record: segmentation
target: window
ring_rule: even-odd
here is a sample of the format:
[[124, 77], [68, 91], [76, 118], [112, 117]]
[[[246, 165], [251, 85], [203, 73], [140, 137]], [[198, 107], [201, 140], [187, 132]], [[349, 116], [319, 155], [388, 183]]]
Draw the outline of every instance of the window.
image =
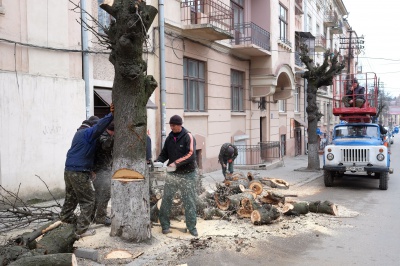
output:
[[300, 112], [300, 87], [296, 87], [295, 92], [294, 99], [295, 97], [295, 110], [293, 111], [297, 112]]
[[98, 21], [99, 23], [102, 27], [99, 26], [98, 31], [98, 33], [105, 33], [103, 28], [107, 28], [110, 26], [111, 20], [114, 18], [110, 15], [99, 6], [105, 1], [103, 0], [98, 0]]
[[286, 43], [288, 41], [287, 38], [288, 24], [287, 19], [287, 9], [283, 6], [280, 4], [279, 22], [280, 30], [280, 40]]
[[312, 33], [313, 29], [312, 24], [312, 19], [311, 15], [308, 15], [307, 25], [308, 23], [307, 27], [308, 25], [308, 32]]
[[244, 98], [243, 100], [244, 90], [244, 73], [239, 71], [233, 70], [231, 70], [231, 110], [234, 111], [241, 112], [245, 110], [243, 110], [243, 106]]
[[231, 6], [233, 10], [233, 26], [238, 25], [238, 24], [241, 25], [244, 23], [244, 0], [231, 0]]
[[205, 111], [205, 63], [194, 59], [184, 58], [183, 66], [184, 74], [184, 107], [185, 111]]
[[278, 101], [279, 107], [279, 112], [286, 112], [286, 100], [280, 100]]

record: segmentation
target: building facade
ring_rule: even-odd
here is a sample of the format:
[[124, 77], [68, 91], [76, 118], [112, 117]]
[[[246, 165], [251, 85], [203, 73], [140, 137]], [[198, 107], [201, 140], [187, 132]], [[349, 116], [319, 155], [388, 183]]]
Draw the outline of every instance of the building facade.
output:
[[[278, 155], [265, 154], [263, 160], [273, 160], [283, 156], [294, 156], [306, 153], [307, 149], [306, 84], [300, 75], [306, 70], [299, 60], [299, 44], [306, 42], [317, 60], [321, 60], [323, 50], [319, 46], [319, 37], [324, 35], [326, 40], [323, 49], [332, 48], [340, 50], [338, 33], [332, 33], [335, 26], [329, 26], [327, 13], [333, 10], [339, 19], [348, 14], [341, 1], [239, 0], [164, 0], [163, 5], [163, 24], [155, 20], [148, 34], [144, 56], [148, 66], [147, 73], [153, 75], [165, 91], [165, 95], [157, 88], [148, 104], [148, 128], [153, 144], [153, 157], [157, 156], [163, 144], [163, 139], [170, 131], [167, 123], [170, 116], [177, 114], [183, 117], [185, 126], [196, 137], [198, 162], [201, 171], [207, 172], [219, 169], [218, 156], [221, 145], [226, 142], [234, 143], [241, 148], [238, 159], [244, 164], [258, 164], [246, 153], [246, 149], [256, 149], [263, 145], [278, 145]], [[86, 32], [87, 41], [82, 37], [81, 14], [76, 11], [75, 4], [81, 4], [99, 23], [89, 19], [87, 23], [99, 34], [114, 19], [100, 8], [101, 0], [72, 1], [75, 5], [67, 0], [42, 0], [30, 1], [1, 0], [0, 5], [0, 57], [1, 113], [0, 184], [14, 191], [22, 183], [23, 195], [38, 195], [47, 191], [36, 175], [41, 177], [54, 190], [64, 191], [63, 172], [66, 154], [76, 129], [86, 117], [93, 114], [101, 116], [108, 112], [108, 107], [111, 102], [114, 71], [106, 50], [99, 43], [94, 33]], [[331, 88], [327, 88], [319, 97], [322, 112], [331, 111], [328, 107]], [[332, 117], [330, 122], [321, 121], [320, 129], [325, 130], [335, 122]], [[145, 2], [158, 8], [161, 1], [148, 0]], [[164, 28], [163, 41], [160, 40], [160, 28]], [[347, 26], [342, 24], [343, 35]], [[313, 6], [320, 3], [320, 9]], [[90, 52], [82, 53], [82, 49]]]

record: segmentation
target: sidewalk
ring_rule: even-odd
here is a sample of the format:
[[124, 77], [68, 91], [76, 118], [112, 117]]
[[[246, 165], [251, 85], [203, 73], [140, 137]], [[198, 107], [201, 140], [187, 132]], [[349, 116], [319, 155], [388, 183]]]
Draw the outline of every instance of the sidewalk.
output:
[[[322, 170], [318, 171], [306, 171], [305, 169], [308, 164], [308, 155], [301, 155], [294, 157], [285, 157], [282, 161], [278, 161], [271, 164], [267, 165], [265, 169], [249, 170], [243, 169], [239, 169], [242, 167], [236, 167], [235, 170], [237, 172], [241, 172], [245, 174], [251, 172], [255, 175], [261, 177], [265, 177], [282, 179], [289, 183], [291, 187], [297, 186], [301, 186], [324, 175], [323, 174]], [[207, 173], [203, 174], [203, 185], [206, 189], [215, 190], [215, 183], [223, 182], [224, 178], [221, 170]], [[320, 156], [320, 165], [322, 169], [322, 156]]]

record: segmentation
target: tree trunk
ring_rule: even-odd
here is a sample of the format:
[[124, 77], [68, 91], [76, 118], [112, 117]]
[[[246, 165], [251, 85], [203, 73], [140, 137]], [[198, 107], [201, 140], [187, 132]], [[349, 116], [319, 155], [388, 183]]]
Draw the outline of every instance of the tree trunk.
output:
[[24, 257], [9, 264], [9, 266], [39, 266], [37, 265], [44, 266], [78, 266], [77, 261], [75, 255], [72, 253], [61, 253], [57, 254], [41, 255], [29, 257]]
[[285, 211], [283, 213], [286, 215], [293, 215], [297, 216], [303, 214], [303, 215], [308, 213], [309, 211], [309, 203], [307, 202], [294, 202], [290, 203], [286, 203], [284, 207]]
[[307, 93], [307, 99], [308, 107], [307, 105], [308, 125], [307, 131], [308, 137], [308, 164], [307, 169], [312, 170], [320, 170], [319, 152], [318, 154], [319, 148], [318, 137], [317, 132], [317, 128], [318, 122], [321, 116], [321, 114], [316, 103], [317, 102], [316, 97], [316, 93], [317, 89], [312, 84], [308, 84]]
[[[149, 186], [149, 177], [145, 155], [146, 153], [147, 121], [146, 103], [157, 86], [157, 82], [151, 76], [146, 76], [147, 64], [143, 59], [143, 44], [147, 36], [147, 32], [157, 13], [157, 9], [148, 5], [143, 1], [134, 1], [114, 0], [111, 6], [102, 3], [102, 8], [116, 19], [115, 23], [111, 23], [110, 28], [106, 33], [110, 41], [111, 50], [110, 61], [114, 66], [115, 74], [113, 87], [114, 121], [116, 129], [113, 154], [112, 209], [113, 218], [112, 222], [111, 235], [120, 236], [128, 241], [137, 242], [151, 238]], [[119, 179], [128, 179], [123, 182]]]
[[119, 180], [112, 179], [112, 190], [111, 213], [112, 220], [110, 236], [118, 236], [128, 241], [135, 242], [140, 242], [150, 238], [151, 234], [150, 206], [149, 201], [149, 184], [148, 179], [144, 180], [135, 179]]

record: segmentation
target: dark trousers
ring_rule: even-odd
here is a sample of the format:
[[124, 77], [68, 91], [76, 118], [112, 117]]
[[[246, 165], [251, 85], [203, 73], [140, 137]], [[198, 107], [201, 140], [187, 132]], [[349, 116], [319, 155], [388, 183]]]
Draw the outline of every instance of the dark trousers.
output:
[[[226, 172], [228, 168], [228, 171], [232, 174], [234, 170], [233, 171], [234, 164], [233, 160], [231, 163], [228, 163], [227, 159], [225, 162], [225, 159], [223, 163], [221, 163], [221, 164], [223, 176], [226, 178]], [[223, 166], [225, 163], [226, 167]]]
[[111, 197], [111, 169], [103, 169], [96, 172], [96, 177], [93, 182], [95, 190], [95, 201], [94, 214], [93, 212], [95, 222], [100, 223], [104, 223], [107, 215], [107, 206], [109, 201]]
[[[76, 219], [76, 233], [79, 234], [86, 232], [91, 222], [92, 213], [94, 208], [95, 196], [90, 172], [84, 172], [64, 171], [64, 177], [66, 190], [65, 201], [60, 214], [62, 222], [74, 223]], [[79, 203], [80, 209], [80, 215], [76, 218], [74, 212]]]
[[159, 219], [163, 230], [170, 228], [170, 215], [172, 206], [172, 202], [176, 192], [180, 189], [183, 202], [185, 212], [186, 226], [189, 231], [196, 229], [197, 218], [196, 217], [196, 175], [195, 171], [190, 173], [180, 174], [171, 173], [167, 173], [166, 181], [164, 187], [164, 192], [160, 209], [159, 215]]

